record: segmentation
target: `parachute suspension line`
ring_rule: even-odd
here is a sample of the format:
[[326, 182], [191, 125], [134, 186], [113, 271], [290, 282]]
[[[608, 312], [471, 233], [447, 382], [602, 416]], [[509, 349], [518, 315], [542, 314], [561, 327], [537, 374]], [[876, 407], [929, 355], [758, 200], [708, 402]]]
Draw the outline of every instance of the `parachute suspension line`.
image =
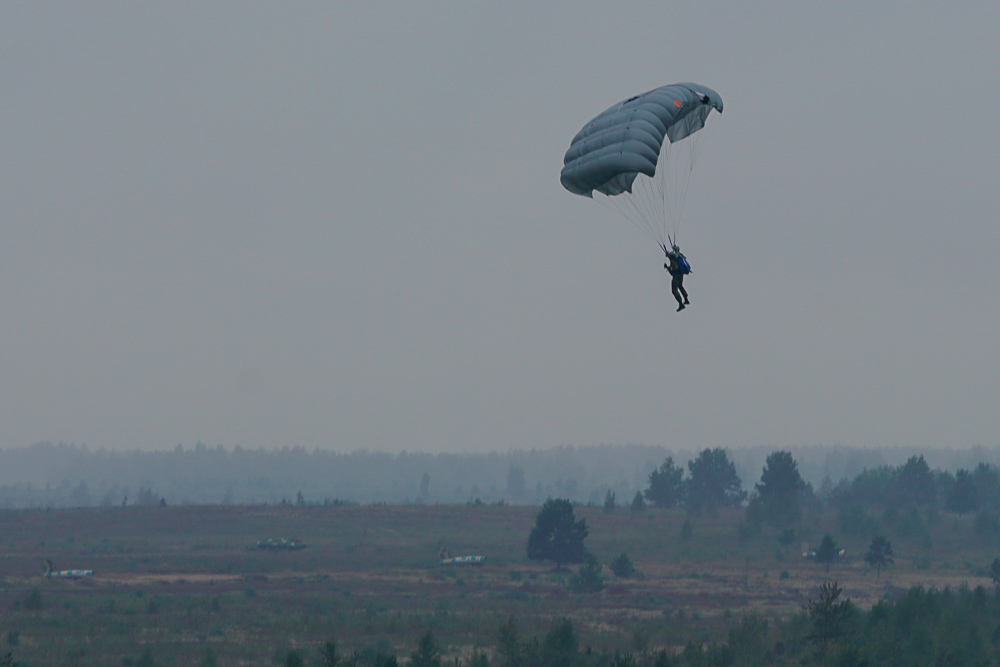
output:
[[696, 132], [673, 145], [665, 136], [653, 177], [639, 173], [633, 180], [631, 191], [611, 196], [596, 194], [593, 198], [608, 208], [612, 208], [634, 227], [657, 243], [665, 252], [677, 242], [684, 215], [686, 200], [694, 167], [701, 152], [701, 141], [705, 132]]
[[655, 240], [657, 239], [655, 220], [646, 193], [646, 176], [640, 175], [633, 181], [631, 194], [623, 196], [631, 204], [633, 209], [642, 223], [647, 233]]
[[619, 213], [629, 221], [632, 225], [655, 241], [658, 239], [655, 226], [651, 222], [650, 215], [643, 201], [634, 197], [625, 197], [619, 196], [612, 199], [619, 208]]
[[673, 204], [673, 192], [670, 187], [670, 172], [673, 167], [670, 155], [671, 143], [665, 136], [656, 174], [657, 185], [660, 195], [661, 227], [661, 235], [668, 240], [670, 246], [670, 233], [675, 231], [670, 223], [672, 217], [670, 209]]
[[606, 205], [610, 203], [619, 214], [637, 229], [645, 234], [658, 243], [662, 243], [662, 238], [657, 221], [656, 209], [645, 194], [647, 188], [645, 176], [640, 175], [633, 183], [633, 188], [631, 192], [609, 197], [605, 195], [598, 200]]
[[639, 174], [633, 182], [631, 194], [623, 195], [625, 201], [630, 204], [637, 217], [640, 219], [646, 231], [655, 237], [655, 228], [653, 221], [652, 211], [647, 200], [644, 196], [645, 177]]
[[636, 201], [636, 209], [641, 209], [641, 213], [649, 234], [659, 245], [664, 242], [666, 228], [664, 214], [665, 212], [661, 190], [657, 183], [656, 174], [652, 178], [642, 175], [638, 176], [633, 184], [632, 198]]
[[608, 209], [612, 209], [639, 231], [647, 235], [656, 240], [656, 235], [646, 222], [644, 218], [637, 209], [635, 202], [621, 196], [610, 197], [604, 196], [594, 199], [599, 202]]
[[702, 151], [702, 140], [707, 133], [702, 131], [690, 135], [679, 143], [678, 152], [682, 153], [674, 158], [678, 168], [676, 172], [675, 190], [676, 196], [674, 215], [674, 226], [672, 230], [675, 240], [681, 224], [684, 218], [684, 212], [692, 174], [697, 161]]
[[628, 221], [634, 227], [648, 236], [664, 249], [677, 243], [693, 169], [700, 151], [703, 132], [698, 132], [674, 144], [665, 139], [654, 175], [650, 177], [640, 173], [634, 180], [631, 191], [619, 195], [595, 197]]
[[670, 208], [670, 230], [675, 238], [679, 231], [684, 199], [686, 192], [686, 184], [683, 155], [685, 146], [674, 147], [671, 143], [670, 148], [673, 154], [668, 162], [670, 168], [665, 169], [665, 178], [669, 181], [666, 185], [673, 194], [672, 200], [669, 204]]

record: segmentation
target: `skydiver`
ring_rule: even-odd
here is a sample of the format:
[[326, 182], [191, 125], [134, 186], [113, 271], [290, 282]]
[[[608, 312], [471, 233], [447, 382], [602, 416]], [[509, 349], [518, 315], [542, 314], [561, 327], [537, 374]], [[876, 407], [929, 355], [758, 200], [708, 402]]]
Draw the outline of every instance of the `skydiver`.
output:
[[684, 275], [691, 272], [690, 266], [685, 257], [681, 252], [679, 247], [676, 243], [672, 245], [670, 251], [664, 246], [662, 246], [669, 262], [664, 264], [664, 267], [672, 277], [671, 285], [672, 293], [678, 303], [677, 313], [683, 310], [689, 303], [688, 294], [683, 285]]

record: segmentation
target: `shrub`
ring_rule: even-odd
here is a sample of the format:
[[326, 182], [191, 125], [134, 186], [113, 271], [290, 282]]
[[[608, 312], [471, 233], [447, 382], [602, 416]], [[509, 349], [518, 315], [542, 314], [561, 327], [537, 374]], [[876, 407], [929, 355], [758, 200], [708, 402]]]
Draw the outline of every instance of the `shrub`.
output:
[[432, 633], [429, 629], [420, 639], [417, 650], [411, 654], [411, 667], [441, 667], [441, 650], [434, 638]]
[[629, 578], [635, 574], [635, 569], [633, 564], [625, 552], [613, 561], [610, 567], [612, 571], [617, 577], [624, 578]]
[[603, 576], [601, 574], [603, 567], [594, 555], [588, 553], [583, 564], [579, 568], [578, 574], [574, 575], [570, 578], [569, 585], [570, 589], [575, 592], [586, 593], [595, 593], [603, 590], [604, 586]]
[[630, 510], [634, 513], [641, 512], [645, 509], [646, 505], [641, 492], [637, 491], [630, 506]]

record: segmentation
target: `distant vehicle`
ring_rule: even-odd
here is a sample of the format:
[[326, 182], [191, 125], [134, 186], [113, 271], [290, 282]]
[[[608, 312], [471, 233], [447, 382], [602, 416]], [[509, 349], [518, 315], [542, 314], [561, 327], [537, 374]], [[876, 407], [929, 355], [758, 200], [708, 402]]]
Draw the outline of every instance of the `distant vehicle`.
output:
[[53, 569], [53, 562], [49, 559], [43, 559], [44, 567], [44, 577], [53, 577], [74, 579], [84, 577], [93, 576], [93, 570], [63, 570], [57, 571]]
[[442, 565], [483, 565], [486, 561], [486, 556], [478, 555], [452, 557], [446, 549], [442, 549], [439, 555], [439, 563]]
[[307, 546], [298, 540], [282, 538], [276, 539], [271, 537], [270, 539], [258, 541], [257, 545], [259, 549], [274, 550], [301, 550]]
[[[816, 551], [802, 551], [802, 558], [811, 559], [816, 558]], [[837, 557], [844, 557], [847, 550], [842, 548], [837, 551]]]

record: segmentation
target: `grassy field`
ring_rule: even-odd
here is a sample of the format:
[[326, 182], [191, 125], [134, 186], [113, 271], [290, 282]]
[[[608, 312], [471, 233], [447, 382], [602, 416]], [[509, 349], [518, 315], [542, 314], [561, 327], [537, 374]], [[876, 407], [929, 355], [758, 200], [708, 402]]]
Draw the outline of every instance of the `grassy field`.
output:
[[[914, 586], [992, 585], [987, 568], [1000, 551], [1000, 537], [991, 523], [969, 516], [866, 517], [860, 528], [834, 513], [810, 515], [792, 534], [747, 529], [741, 510], [691, 518], [691, 537], [682, 539], [684, 512], [649, 509], [641, 513], [576, 507], [591, 529], [586, 545], [605, 564], [626, 552], [641, 575], [619, 580], [605, 568], [606, 589], [590, 595], [572, 593], [566, 585], [570, 574], [526, 559], [525, 544], [537, 507], [466, 505], [344, 506], [330, 507], [285, 505], [141, 507], [0, 511], [0, 650], [29, 665], [132, 665], [147, 650], [159, 665], [210, 664], [213, 655], [219, 665], [277, 665], [292, 646], [311, 656], [322, 642], [335, 638], [342, 650], [372, 654], [379, 649], [407, 656], [423, 632], [431, 629], [450, 657], [466, 658], [476, 649], [491, 649], [499, 622], [514, 614], [525, 636], [543, 633], [555, 618], [572, 618], [582, 644], [599, 649], [648, 650], [721, 636], [735, 620], [751, 611], [775, 619], [795, 615], [823, 581], [837, 580], [854, 601], [864, 607]], [[861, 559], [875, 530], [892, 539], [896, 563], [879, 577]], [[828, 531], [847, 552], [830, 570], [801, 556], [802, 547], [814, 548]], [[93, 569], [94, 576], [70, 581], [42, 577], [42, 558], [52, 558], [57, 569]], [[455, 555], [486, 555], [486, 566], [450, 567], [437, 564], [442, 546]], [[295, 538], [309, 545], [302, 551], [267, 551], [256, 548], [258, 539]]]

